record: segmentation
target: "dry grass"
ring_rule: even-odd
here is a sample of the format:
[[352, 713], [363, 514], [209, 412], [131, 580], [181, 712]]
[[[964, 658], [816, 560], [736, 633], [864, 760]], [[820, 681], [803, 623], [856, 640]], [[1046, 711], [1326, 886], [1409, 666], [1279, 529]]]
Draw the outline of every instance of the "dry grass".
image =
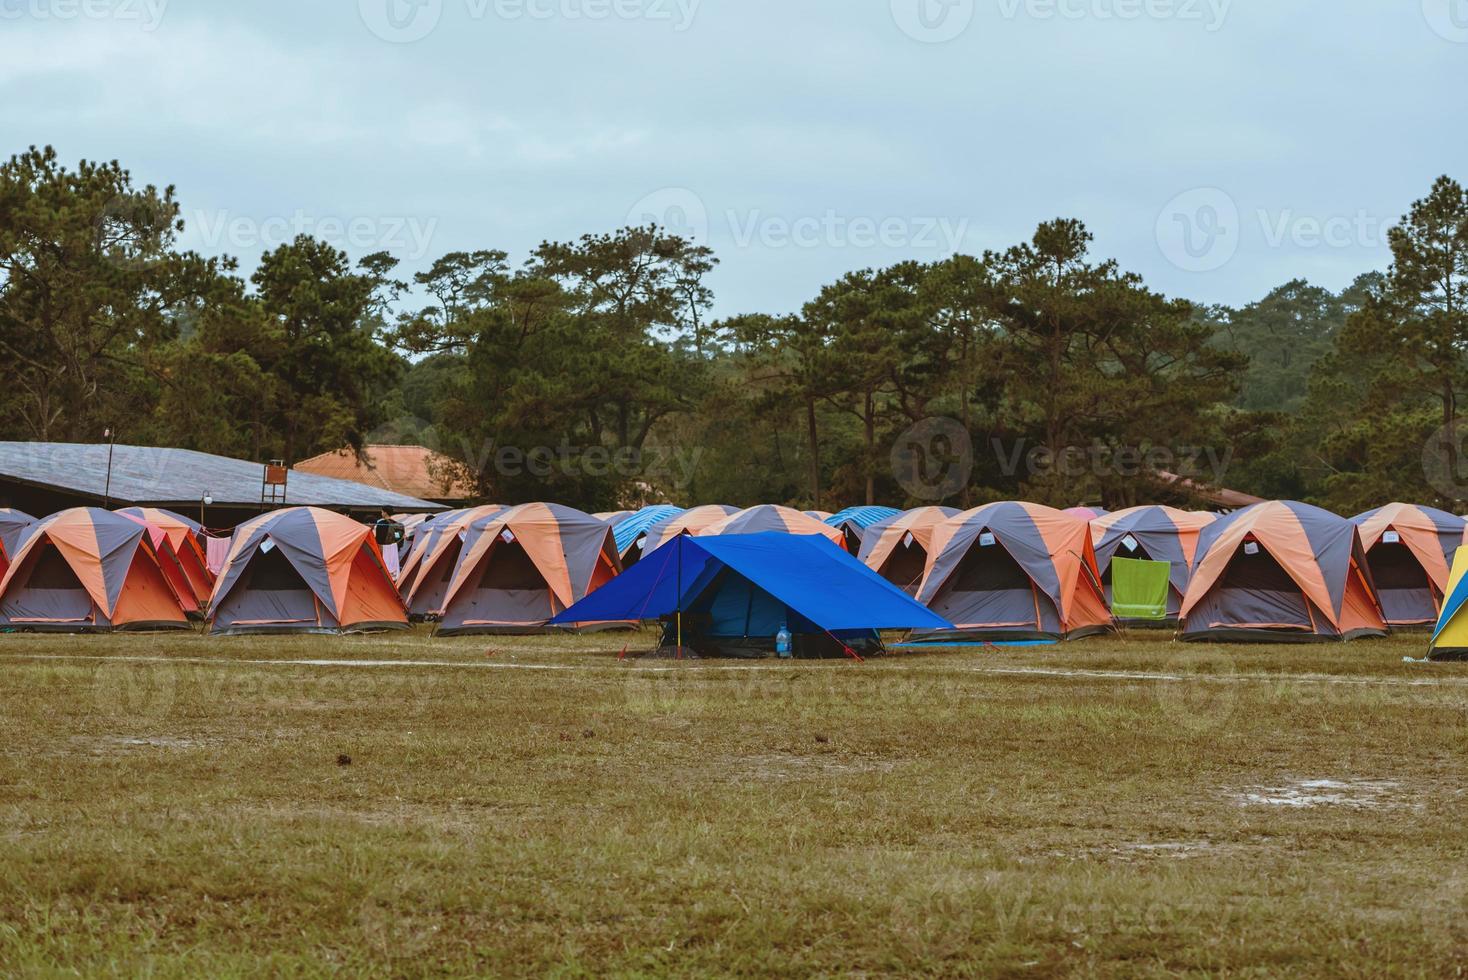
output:
[[[1146, 633], [1055, 648], [904, 655], [865, 664], [616, 663], [625, 636], [439, 642], [417, 635], [355, 639], [55, 638], [0, 636], [0, 810], [0, 969], [7, 975], [617, 974], [808, 973], [1044, 975], [1231, 974], [1455, 975], [1468, 959], [1468, 667], [1404, 665], [1425, 647], [1422, 638], [1322, 648], [1191, 647]], [[418, 666], [300, 665], [301, 660], [412, 661]]]

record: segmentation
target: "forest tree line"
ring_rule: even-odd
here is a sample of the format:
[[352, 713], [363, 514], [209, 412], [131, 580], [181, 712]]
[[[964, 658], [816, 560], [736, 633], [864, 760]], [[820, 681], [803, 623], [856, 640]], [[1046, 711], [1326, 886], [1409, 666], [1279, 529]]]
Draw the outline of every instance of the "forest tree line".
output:
[[[307, 235], [267, 252], [247, 279], [234, 260], [181, 249], [182, 211], [173, 189], [137, 185], [118, 162], [65, 165], [51, 148], [33, 148], [0, 166], [0, 440], [95, 442], [110, 428], [121, 442], [173, 446], [256, 460], [296, 460], [377, 441], [438, 447], [485, 498], [507, 503], [543, 498], [598, 511], [660, 498], [683, 504], [780, 502], [807, 508], [937, 502], [894, 469], [893, 448], [934, 419], [948, 419], [973, 447], [943, 502], [968, 506], [999, 498], [1115, 508], [1142, 502], [1198, 503], [1191, 490], [1163, 473], [1272, 498], [1304, 499], [1349, 514], [1395, 499], [1460, 507], [1458, 402], [1468, 388], [1468, 193], [1443, 176], [1390, 233], [1392, 267], [1364, 274], [1339, 294], [1295, 279], [1237, 310], [1163, 296], [1094, 250], [1083, 223], [1063, 218], [1041, 224], [1030, 240], [1001, 251], [854, 271], [817, 290], [798, 312], [712, 318], [714, 252], [658, 227], [635, 227], [542, 245], [521, 258], [493, 249], [448, 254], [404, 280], [389, 253], [352, 256]], [[965, 455], [949, 438], [923, 451]]]

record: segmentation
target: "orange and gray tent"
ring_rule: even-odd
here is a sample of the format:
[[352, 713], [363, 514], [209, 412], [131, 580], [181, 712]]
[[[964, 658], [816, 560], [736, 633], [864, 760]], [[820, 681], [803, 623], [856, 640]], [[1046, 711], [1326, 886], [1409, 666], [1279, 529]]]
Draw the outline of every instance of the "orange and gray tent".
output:
[[510, 509], [499, 505], [488, 505], [452, 512], [435, 518], [420, 528], [415, 544], [399, 575], [398, 590], [408, 607], [410, 618], [416, 621], [430, 618], [440, 610], [471, 528], [492, 520]]
[[1430, 627], [1438, 620], [1456, 552], [1468, 542], [1468, 522], [1445, 511], [1407, 504], [1395, 503], [1359, 516], [1353, 520], [1359, 529], [1375, 589], [1386, 621], [1392, 627]]
[[207, 614], [211, 634], [281, 633], [337, 633], [408, 628], [407, 616], [383, 559], [372, 528], [350, 518], [321, 509], [301, 507], [268, 513], [239, 526], [231, 539], [228, 557], [218, 578]]
[[936, 528], [960, 513], [957, 509], [933, 506], [909, 510], [872, 525], [866, 530], [858, 557], [860, 561], [911, 596], [916, 594], [925, 572], [933, 535]]
[[0, 508], [0, 575], [4, 574], [10, 563], [9, 556], [15, 552], [21, 532], [26, 528], [35, 523], [35, 518], [19, 510]]
[[80, 508], [64, 511], [21, 530], [10, 566], [0, 580], [0, 628], [70, 632], [188, 628], [183, 602], [159, 562], [172, 560], [158, 554], [146, 526], [105, 510]]
[[1062, 511], [1067, 515], [1079, 518], [1086, 521], [1092, 521], [1107, 516], [1108, 512], [1100, 508], [1084, 507], [1075, 507]]
[[440, 635], [499, 635], [543, 632], [549, 621], [615, 577], [621, 570], [612, 526], [588, 514], [559, 505], [540, 503], [518, 506], [494, 518], [475, 522], [469, 529], [438, 614]]
[[1268, 502], [1250, 507], [1223, 518], [1202, 531], [1192, 577], [1181, 611], [1184, 640], [1295, 642], [1350, 639], [1385, 635], [1387, 628], [1376, 597], [1357, 525], [1325, 510], [1298, 502]]
[[165, 546], [157, 540], [160, 536], [166, 541], [166, 548], [172, 551], [187, 583], [187, 597], [192, 597], [191, 608], [197, 610], [207, 605], [213, 590], [214, 576], [209, 570], [201, 525], [181, 515], [164, 509], [136, 507], [116, 511], [120, 515], [148, 526], [161, 552]]
[[1111, 566], [1114, 558], [1170, 563], [1171, 567], [1166, 611], [1168, 619], [1175, 622], [1179, 617], [1183, 599], [1186, 594], [1202, 530], [1218, 520], [1217, 515], [1185, 511], [1163, 506], [1143, 506], [1106, 515], [1092, 520], [1091, 526], [1096, 558], [1108, 602], [1112, 599]]
[[979, 507], [945, 522], [934, 530], [926, 571], [916, 599], [956, 626], [956, 632], [925, 635], [921, 640], [1038, 641], [1071, 639], [1111, 629], [1111, 617], [1102, 592], [1088, 522], [1047, 507], [1028, 503], [1006, 502]]
[[642, 544], [642, 554], [646, 556], [683, 533], [696, 536], [707, 534], [709, 528], [740, 512], [738, 508], [726, 505], [706, 505], [691, 509], [649, 528]]
[[823, 537], [846, 550], [846, 534], [841, 528], [830, 526], [797, 510], [777, 505], [761, 505], [731, 515], [709, 527], [697, 536], [778, 533]]

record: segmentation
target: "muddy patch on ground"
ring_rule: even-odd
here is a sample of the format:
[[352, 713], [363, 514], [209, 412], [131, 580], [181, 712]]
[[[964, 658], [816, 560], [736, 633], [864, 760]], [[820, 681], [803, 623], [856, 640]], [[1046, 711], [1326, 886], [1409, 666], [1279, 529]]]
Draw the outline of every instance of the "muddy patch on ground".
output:
[[1300, 778], [1269, 785], [1252, 786], [1229, 792], [1228, 796], [1239, 806], [1290, 809], [1339, 808], [1366, 810], [1420, 808], [1422, 804], [1398, 782], [1385, 780], [1315, 778], [1311, 779]]

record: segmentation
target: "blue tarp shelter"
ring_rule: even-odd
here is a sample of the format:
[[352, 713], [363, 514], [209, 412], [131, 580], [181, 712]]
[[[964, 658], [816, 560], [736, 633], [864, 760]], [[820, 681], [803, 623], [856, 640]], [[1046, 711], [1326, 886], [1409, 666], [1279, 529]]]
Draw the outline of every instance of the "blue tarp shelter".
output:
[[875, 638], [877, 630], [953, 628], [949, 623], [916, 602], [860, 562], [819, 538], [778, 533], [761, 534], [696, 538], [681, 536], [554, 619], [552, 626], [592, 622], [659, 620], [682, 613], [689, 634], [722, 647], [721, 641], [757, 641], [749, 649], [769, 647], [783, 623], [797, 637]]

